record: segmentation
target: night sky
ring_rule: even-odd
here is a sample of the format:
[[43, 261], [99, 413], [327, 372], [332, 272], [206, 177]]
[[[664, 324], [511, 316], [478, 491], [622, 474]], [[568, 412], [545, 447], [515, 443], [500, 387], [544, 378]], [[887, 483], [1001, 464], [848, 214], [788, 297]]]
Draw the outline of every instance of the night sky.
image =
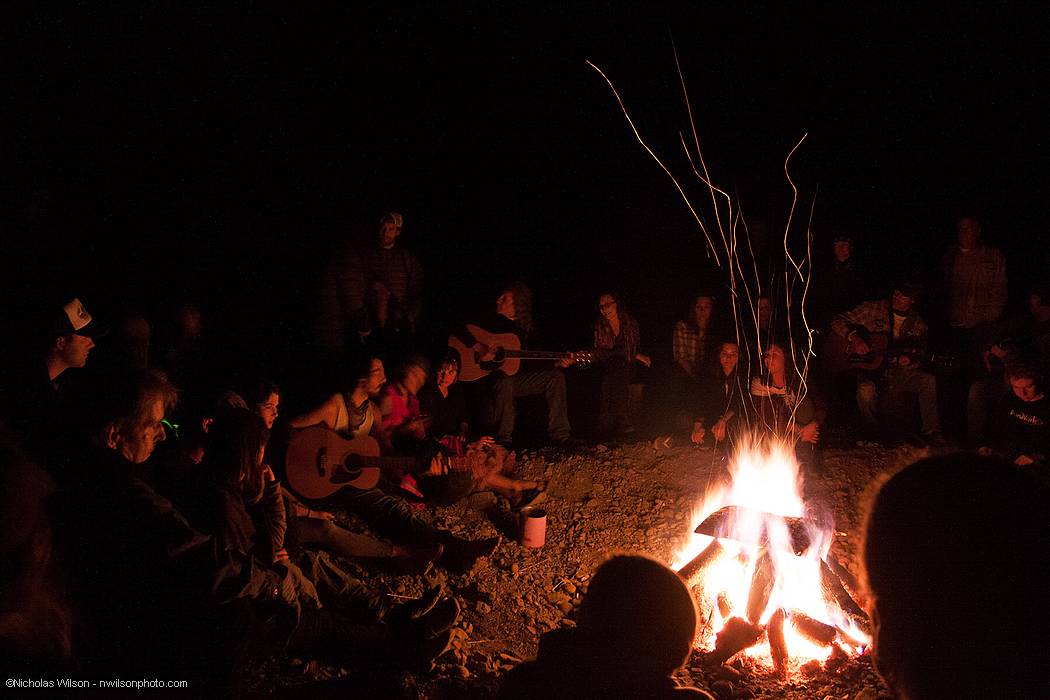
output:
[[158, 320], [178, 301], [196, 300], [229, 338], [275, 359], [293, 356], [310, 303], [311, 278], [334, 245], [347, 236], [373, 236], [381, 213], [394, 208], [406, 214], [403, 243], [421, 255], [431, 280], [428, 331], [439, 339], [449, 320], [491, 307], [501, 281], [522, 276], [535, 290], [540, 323], [563, 345], [587, 341], [597, 291], [606, 286], [624, 291], [653, 347], [669, 345], [671, 323], [691, 289], [713, 275], [695, 225], [668, 179], [635, 141], [610, 90], [584, 59], [593, 60], [615, 82], [643, 134], [698, 197], [701, 193], [676, 142], [688, 125], [672, 48], [678, 49], [709, 167], [718, 183], [737, 196], [747, 215], [781, 228], [791, 193], [781, 171], [783, 158], [804, 132], [810, 135], [793, 162], [806, 211], [816, 193], [814, 244], [826, 253], [832, 233], [848, 227], [881, 279], [925, 269], [951, 237], [951, 218], [959, 208], [974, 208], [984, 217], [986, 238], [1007, 251], [1014, 299], [1044, 263], [1048, 159], [1046, 99], [1050, 12], [1043, 3], [935, 3], [928, 8], [874, 2], [865, 9], [803, 9], [783, 3], [489, 3], [214, 3], [198, 8], [181, 2], [25, 4], [4, 9], [4, 42], [8, 55], [4, 92], [2, 254], [6, 309], [49, 288], [74, 291], [101, 315], [135, 309]]

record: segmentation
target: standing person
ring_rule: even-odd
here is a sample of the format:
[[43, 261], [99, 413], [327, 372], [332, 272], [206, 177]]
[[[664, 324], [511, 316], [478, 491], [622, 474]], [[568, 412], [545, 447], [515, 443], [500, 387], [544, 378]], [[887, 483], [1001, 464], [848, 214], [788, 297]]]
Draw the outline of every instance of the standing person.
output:
[[363, 345], [371, 351], [386, 350], [377, 346], [411, 339], [422, 310], [424, 290], [424, 271], [417, 257], [398, 243], [404, 224], [404, 218], [399, 212], [389, 212], [380, 218], [376, 241], [360, 247], [349, 244], [344, 245], [319, 277], [319, 301], [315, 332], [322, 351], [332, 359], [343, 359], [347, 353]]
[[639, 366], [651, 367], [652, 362], [649, 356], [640, 352], [640, 335], [637, 320], [623, 306], [617, 294], [605, 293], [599, 296], [599, 316], [593, 326], [594, 346], [599, 357], [602, 376], [601, 385], [600, 422], [602, 434], [628, 434], [634, 432], [629, 413], [629, 386], [638, 373]]
[[856, 258], [854, 246], [854, 238], [849, 232], [839, 232], [832, 239], [831, 253], [814, 275], [814, 286], [816, 293], [816, 328], [823, 330], [827, 328], [834, 317], [854, 307], [869, 297], [871, 283], [866, 269]]
[[0, 418], [12, 428], [18, 441], [31, 458], [45, 466], [57, 456], [54, 449], [56, 440], [64, 440], [60, 427], [65, 399], [64, 382], [67, 370], [84, 368], [95, 345], [94, 339], [100, 331], [92, 316], [77, 297], [46, 311], [43, 318], [37, 321], [38, 327], [30, 330], [29, 350], [23, 366], [16, 366], [0, 388]]
[[979, 219], [974, 214], [964, 214], [956, 219], [956, 243], [946, 251], [941, 266], [946, 302], [946, 316], [951, 330], [954, 349], [967, 357], [970, 370], [979, 370], [977, 359], [981, 344], [991, 327], [1001, 316], [1007, 301], [1007, 272], [1005, 258], [999, 250], [981, 241], [982, 229]]
[[[569, 441], [571, 431], [568, 415], [565, 377], [562, 369], [572, 364], [571, 358], [554, 362], [554, 368], [526, 369], [509, 376], [500, 369], [493, 371], [481, 384], [490, 393], [492, 406], [490, 423], [494, 426], [496, 440], [508, 448], [512, 444], [516, 420], [515, 397], [543, 394], [546, 399], [548, 411], [548, 438], [557, 445]], [[535, 337], [532, 312], [532, 292], [523, 282], [514, 282], [505, 288], [497, 299], [495, 312], [486, 316], [478, 325], [493, 334], [511, 334], [517, 336], [524, 349]], [[465, 326], [452, 333], [482, 361], [494, 361], [498, 349], [489, 347], [476, 338]]]

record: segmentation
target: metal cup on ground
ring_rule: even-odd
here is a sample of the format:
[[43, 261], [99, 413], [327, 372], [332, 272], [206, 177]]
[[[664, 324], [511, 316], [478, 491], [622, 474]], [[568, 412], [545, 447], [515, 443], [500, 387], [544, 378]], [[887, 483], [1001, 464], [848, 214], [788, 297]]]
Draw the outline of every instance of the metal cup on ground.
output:
[[541, 548], [545, 542], [545, 535], [547, 515], [545, 508], [534, 506], [530, 506], [522, 509], [519, 515], [519, 522], [521, 535], [520, 542], [523, 546], [531, 548]]

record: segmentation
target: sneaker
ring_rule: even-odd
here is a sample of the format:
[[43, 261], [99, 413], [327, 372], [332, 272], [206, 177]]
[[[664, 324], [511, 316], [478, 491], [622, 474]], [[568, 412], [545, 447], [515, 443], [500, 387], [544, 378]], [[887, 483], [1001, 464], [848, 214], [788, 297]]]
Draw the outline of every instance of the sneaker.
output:
[[423, 592], [419, 598], [393, 607], [387, 614], [384, 619], [388, 624], [395, 625], [404, 624], [429, 614], [441, 598], [443, 591], [442, 585], [436, 585]]
[[402, 661], [406, 669], [422, 675], [431, 672], [434, 667], [434, 661], [450, 649], [453, 637], [453, 633], [451, 629], [446, 630], [432, 637], [419, 636], [410, 638], [401, 645]]
[[473, 568], [478, 559], [492, 555], [502, 540], [501, 536], [476, 540], [465, 540], [450, 535], [448, 540], [445, 544], [444, 554], [439, 561], [448, 569], [452, 569], [457, 571], [466, 572]]
[[427, 613], [408, 623], [410, 627], [427, 637], [433, 637], [439, 635], [454, 626], [459, 618], [461, 610], [459, 605], [455, 598], [449, 597], [434, 605]]

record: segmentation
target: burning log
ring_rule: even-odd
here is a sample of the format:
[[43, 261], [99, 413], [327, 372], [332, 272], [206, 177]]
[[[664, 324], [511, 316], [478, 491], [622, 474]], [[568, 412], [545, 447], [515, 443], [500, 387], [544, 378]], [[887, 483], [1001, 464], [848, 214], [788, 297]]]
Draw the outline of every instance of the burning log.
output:
[[854, 591], [859, 590], [859, 584], [855, 577], [843, 566], [832, 552], [828, 551], [826, 558], [826, 562], [831, 570], [844, 586]]
[[822, 594], [826, 601], [835, 603], [850, 622], [867, 635], [871, 635], [870, 621], [867, 614], [853, 599], [827, 562], [821, 561], [820, 566], [820, 574]]
[[766, 631], [775, 673], [779, 678], [786, 678], [787, 670], [788, 654], [784, 632], [784, 626], [786, 615], [783, 609], [778, 609], [772, 615], [767, 625]]
[[689, 588], [696, 586], [709, 568], [720, 560], [726, 553], [720, 542], [716, 539], [698, 555], [677, 572]]
[[[696, 533], [716, 537], [728, 538], [732, 532], [734, 523], [737, 519], [764, 522], [766, 518], [780, 518], [786, 523], [791, 541], [791, 548], [795, 554], [801, 554], [809, 548], [811, 541], [809, 533], [811, 527], [817, 527], [816, 522], [794, 517], [787, 517], [771, 514], [740, 506], [726, 506], [708, 516], [695, 530]], [[758, 543], [760, 547], [768, 544], [768, 536], [764, 527]]]
[[815, 644], [825, 647], [830, 646], [836, 638], [838, 631], [836, 627], [821, 622], [799, 611], [792, 611], [790, 615], [792, 624], [801, 635]]
[[728, 620], [722, 630], [717, 634], [715, 649], [711, 658], [714, 664], [719, 665], [724, 663], [737, 653], [757, 643], [763, 635], [762, 627], [755, 625], [740, 617], [733, 617]]
[[732, 609], [732, 606], [729, 600], [728, 595], [724, 590], [717, 595], [717, 607], [723, 619], [728, 619]]
[[773, 564], [768, 551], [763, 548], [756, 563], [751, 582], [746, 611], [747, 619], [753, 624], [758, 624], [769, 603], [774, 583], [774, 575]]

